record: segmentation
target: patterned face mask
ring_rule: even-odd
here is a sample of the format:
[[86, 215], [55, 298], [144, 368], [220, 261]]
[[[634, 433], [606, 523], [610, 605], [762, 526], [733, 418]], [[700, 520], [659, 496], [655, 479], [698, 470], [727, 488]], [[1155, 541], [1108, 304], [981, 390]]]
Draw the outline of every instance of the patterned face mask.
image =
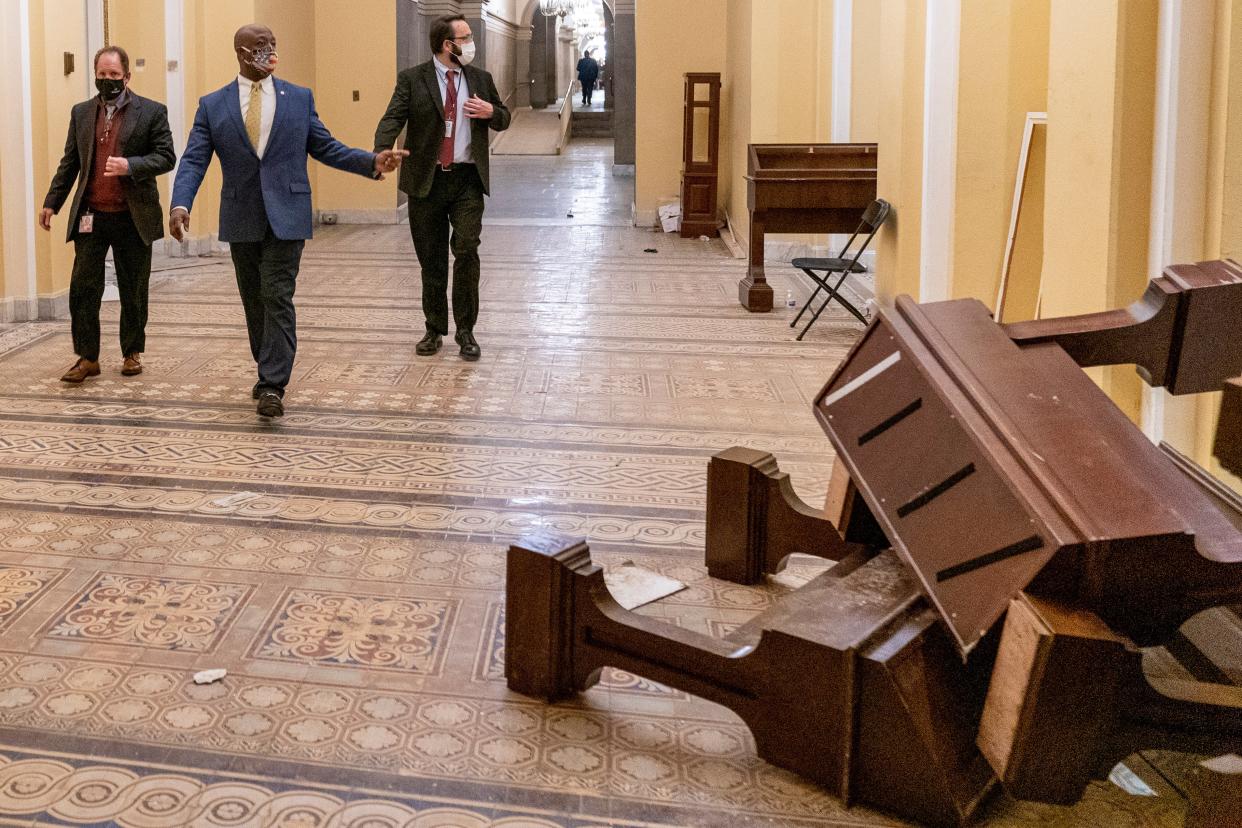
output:
[[271, 74], [274, 70], [278, 61], [278, 55], [273, 47], [269, 46], [262, 47], [255, 51], [243, 46], [241, 48], [251, 55], [250, 64], [258, 71], [264, 74]]

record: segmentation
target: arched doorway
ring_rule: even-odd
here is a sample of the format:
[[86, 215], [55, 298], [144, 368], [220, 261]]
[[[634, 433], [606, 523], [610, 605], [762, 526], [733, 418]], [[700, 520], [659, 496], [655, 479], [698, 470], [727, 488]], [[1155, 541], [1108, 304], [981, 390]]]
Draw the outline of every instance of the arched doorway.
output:
[[[611, 111], [614, 146], [614, 172], [632, 175], [635, 153], [634, 113], [635, 105], [634, 0], [601, 0], [604, 25], [604, 46], [607, 56], [604, 74], [605, 104]], [[539, 10], [539, 0], [526, 0], [519, 22], [519, 32], [529, 34], [529, 48], [517, 50], [518, 106], [547, 107], [564, 94], [580, 53], [574, 41], [570, 50], [561, 49], [557, 18], [544, 16]]]

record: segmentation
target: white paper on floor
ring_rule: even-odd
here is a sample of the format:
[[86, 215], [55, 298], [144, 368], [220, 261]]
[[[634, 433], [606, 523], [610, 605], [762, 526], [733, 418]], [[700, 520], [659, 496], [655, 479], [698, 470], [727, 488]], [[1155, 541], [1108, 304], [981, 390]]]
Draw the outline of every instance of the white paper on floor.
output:
[[1204, 767], [1217, 773], [1226, 774], [1242, 774], [1242, 757], [1231, 753], [1205, 760], [1199, 763]]
[[1157, 796], [1157, 792], [1123, 763], [1118, 763], [1111, 771], [1108, 778], [1115, 785], [1130, 794], [1136, 796]]
[[210, 669], [197, 672], [193, 678], [194, 682], [200, 685], [213, 683], [222, 679], [227, 675], [227, 671], [221, 667], [217, 669]]
[[686, 588], [686, 584], [677, 580], [637, 566], [627, 560], [619, 566], [606, 571], [604, 576], [605, 582], [614, 600], [626, 610], [630, 610], [680, 591]]
[[235, 493], [231, 495], [221, 497], [210, 501], [212, 505], [223, 508], [239, 505], [262, 497], [261, 493], [243, 491]]

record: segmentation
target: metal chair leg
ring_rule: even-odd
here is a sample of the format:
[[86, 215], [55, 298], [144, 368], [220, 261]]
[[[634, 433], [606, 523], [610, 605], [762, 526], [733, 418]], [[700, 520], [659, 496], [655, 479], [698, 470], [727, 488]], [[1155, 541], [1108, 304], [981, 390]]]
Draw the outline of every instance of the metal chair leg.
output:
[[791, 322], [790, 327], [795, 327], [798, 321], [806, 310], [810, 305], [823, 287], [819, 278], [809, 270], [802, 268], [803, 272], [810, 276], [817, 286], [802, 308]]

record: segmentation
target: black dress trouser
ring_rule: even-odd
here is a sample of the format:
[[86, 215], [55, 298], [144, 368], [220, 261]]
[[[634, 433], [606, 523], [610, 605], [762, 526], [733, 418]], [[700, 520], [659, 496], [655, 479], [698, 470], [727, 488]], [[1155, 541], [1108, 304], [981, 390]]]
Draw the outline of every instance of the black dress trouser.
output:
[[245, 315], [251, 351], [258, 368], [257, 391], [271, 390], [282, 396], [291, 376], [296, 350], [296, 320], [293, 298], [305, 240], [283, 240], [276, 238], [269, 225], [261, 242], [230, 242], [230, 249], [239, 291]]
[[454, 259], [452, 286], [452, 309], [456, 332], [471, 332], [477, 320], [479, 308], [480, 261], [478, 253], [484, 208], [484, 196], [481, 180], [475, 166], [462, 164], [445, 171], [437, 166], [432, 187], [426, 198], [410, 198], [407, 206], [412, 239], [422, 273], [422, 303], [426, 330], [444, 336], [448, 335], [448, 256], [451, 248]]
[[84, 359], [97, 362], [100, 352], [100, 307], [105, 287], [105, 261], [108, 248], [112, 248], [121, 307], [119, 331], [122, 355], [145, 351], [145, 327], [148, 315], [148, 297], [152, 252], [152, 247], [141, 239], [129, 211], [94, 213], [92, 233], [74, 232], [75, 255], [70, 287], [71, 330], [75, 354]]

